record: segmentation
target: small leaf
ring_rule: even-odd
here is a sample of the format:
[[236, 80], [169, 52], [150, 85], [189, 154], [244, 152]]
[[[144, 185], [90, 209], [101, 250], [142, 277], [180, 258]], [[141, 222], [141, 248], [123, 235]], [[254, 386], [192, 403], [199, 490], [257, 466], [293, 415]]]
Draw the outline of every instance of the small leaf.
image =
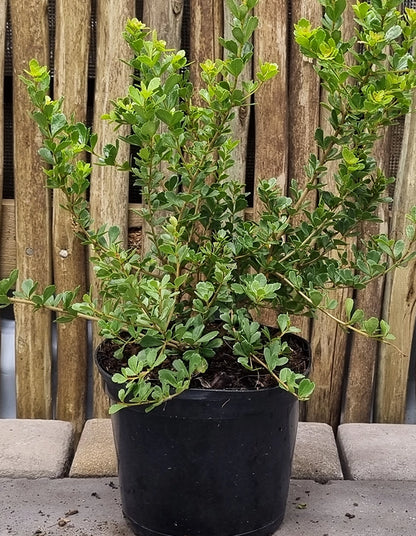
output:
[[354, 300], [351, 298], [346, 298], [344, 306], [348, 322], [349, 321], [351, 320], [351, 315], [354, 305]]
[[116, 383], [120, 383], [121, 384], [126, 383], [126, 377], [119, 373], [117, 373], [112, 376], [112, 381]]
[[126, 404], [118, 403], [114, 404], [112, 404], [109, 409], [109, 414], [112, 415], [116, 413], [126, 407]]
[[399, 25], [395, 25], [390, 28], [389, 28], [385, 34], [385, 40], [389, 42], [394, 40], [398, 38], [402, 33], [402, 29]]
[[65, 127], [67, 123], [65, 115], [61, 113], [57, 113], [52, 116], [51, 123], [51, 132], [52, 136], [54, 136], [61, 130]]
[[310, 290], [309, 296], [315, 307], [320, 306], [318, 305], [322, 302], [323, 296], [320, 292], [316, 290], [312, 290], [311, 292]]
[[234, 77], [238, 77], [242, 71], [244, 67], [243, 61], [239, 58], [235, 58], [226, 65], [227, 69]]
[[287, 329], [290, 324], [290, 320], [288, 315], [286, 314], [280, 314], [277, 319], [279, 328], [282, 333], [286, 332]]
[[326, 308], [330, 310], [335, 310], [338, 305], [338, 301], [335, 299], [330, 299], [326, 305]]
[[308, 379], [309, 378], [303, 378], [299, 384], [298, 391], [298, 395], [299, 399], [303, 400], [307, 400], [312, 394], [315, 388], [315, 383]]
[[353, 324], [360, 324], [364, 319], [364, 314], [363, 310], [360, 309], [356, 309], [358, 310], [355, 310], [350, 320], [350, 323]]
[[363, 327], [367, 334], [372, 335], [375, 333], [379, 326], [379, 321], [376, 317], [372, 317], [363, 322]]
[[55, 163], [53, 155], [51, 151], [45, 147], [43, 147], [39, 149], [38, 153], [41, 157], [43, 161], [44, 161], [48, 164], [52, 165]]
[[188, 274], [183, 274], [183, 275], [176, 277], [174, 281], [174, 285], [176, 289], [180, 287], [187, 279], [188, 278]]
[[22, 282], [21, 287], [24, 294], [25, 295], [29, 297], [32, 295], [35, 290], [37, 286], [37, 282], [36, 284], [32, 279], [27, 279]]
[[117, 240], [120, 234], [120, 230], [119, 227], [115, 226], [111, 226], [108, 231], [108, 235], [110, 243], [110, 244], [114, 244]]
[[171, 371], [167, 369], [162, 369], [158, 373], [160, 381], [163, 383], [168, 384], [174, 387], [176, 387], [178, 383], [175, 374]]

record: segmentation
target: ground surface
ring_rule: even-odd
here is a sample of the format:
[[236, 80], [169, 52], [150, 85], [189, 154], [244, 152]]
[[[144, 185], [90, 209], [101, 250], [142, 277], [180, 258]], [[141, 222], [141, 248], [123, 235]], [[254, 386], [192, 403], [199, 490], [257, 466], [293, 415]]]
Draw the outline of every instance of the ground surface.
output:
[[[275, 536], [414, 536], [416, 523], [416, 482], [335, 481], [324, 484], [302, 480], [292, 481], [285, 521]], [[122, 517], [119, 501], [118, 481], [114, 478], [86, 479], [0, 479], [2, 506], [0, 510], [0, 536], [133, 536]]]

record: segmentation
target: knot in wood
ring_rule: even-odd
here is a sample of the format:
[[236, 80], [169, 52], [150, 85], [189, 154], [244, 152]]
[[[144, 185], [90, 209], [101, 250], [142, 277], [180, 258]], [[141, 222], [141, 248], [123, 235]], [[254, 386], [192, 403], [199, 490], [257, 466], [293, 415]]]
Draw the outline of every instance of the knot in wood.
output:
[[177, 16], [178, 15], [182, 12], [183, 6], [183, 0], [173, 0], [172, 5], [172, 9], [173, 13]]
[[244, 124], [248, 114], [248, 107], [244, 106], [239, 108], [238, 113], [239, 120], [241, 124]]

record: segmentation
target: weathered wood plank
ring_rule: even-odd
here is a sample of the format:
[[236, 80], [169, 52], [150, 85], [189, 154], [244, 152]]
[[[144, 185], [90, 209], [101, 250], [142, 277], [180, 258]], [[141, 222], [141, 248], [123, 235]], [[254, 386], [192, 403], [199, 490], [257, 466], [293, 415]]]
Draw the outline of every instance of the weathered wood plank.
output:
[[[258, 184], [261, 180], [273, 177], [277, 178], [279, 186], [284, 195], [287, 190], [288, 143], [287, 131], [288, 125], [288, 72], [287, 68], [288, 42], [288, 0], [278, 0], [274, 2], [260, 2], [254, 11], [259, 20], [259, 25], [253, 37], [254, 43], [253, 63], [254, 67], [254, 79], [261, 63], [270, 62], [278, 64], [280, 72], [274, 79], [268, 81], [255, 95], [255, 106], [253, 110], [255, 127], [255, 156], [253, 198], [253, 216], [256, 221], [264, 208], [257, 195]], [[276, 315], [272, 311], [262, 310], [259, 320], [268, 325], [274, 325], [276, 321]]]
[[[292, 34], [291, 39], [288, 75], [289, 95], [288, 103], [289, 107], [288, 136], [288, 181], [295, 179], [301, 189], [305, 187], [307, 180], [304, 168], [311, 153], [316, 153], [317, 148], [314, 136], [316, 129], [319, 125], [320, 107], [320, 82], [311, 62], [301, 54]], [[292, 7], [292, 20], [297, 21], [303, 18], [309, 19], [314, 26], [319, 24], [322, 16], [322, 6], [316, 2], [293, 2]], [[310, 338], [311, 320], [303, 317], [294, 317], [291, 322], [301, 330], [302, 336], [308, 339]], [[307, 196], [311, 210], [316, 206], [316, 193], [312, 191]]]
[[[6, 277], [16, 266], [16, 247], [15, 218], [15, 203], [13, 199], [4, 199], [2, 203], [2, 221], [0, 227], [0, 278]], [[142, 204], [129, 204], [129, 208], [128, 227], [140, 227], [142, 224], [142, 220], [136, 213], [132, 212], [133, 209], [138, 210], [141, 208]]]
[[[342, 405], [342, 389], [347, 356], [347, 349], [348, 335], [334, 321], [323, 314], [318, 314], [317, 319], [313, 322], [311, 339], [312, 357], [311, 379], [316, 382], [316, 389], [313, 396], [306, 404], [306, 420], [311, 421], [318, 421], [325, 422], [334, 427], [339, 424]], [[343, 317], [343, 305], [346, 298], [352, 296], [352, 291], [348, 289], [341, 289], [331, 292], [330, 298], [336, 299], [339, 304], [333, 315]], [[342, 27], [344, 39], [348, 39], [354, 32], [353, 10], [347, 10]], [[337, 169], [338, 163], [334, 162], [328, 165], [328, 171], [325, 181], [329, 190], [336, 191], [334, 175]], [[322, 128], [328, 134], [327, 110], [321, 108], [320, 120]]]
[[[311, 153], [316, 153], [316, 143], [314, 139], [315, 130], [319, 126], [320, 106], [320, 82], [311, 62], [303, 56], [294, 40], [293, 32], [290, 34], [290, 50], [288, 76], [289, 91], [288, 150], [288, 182], [295, 178], [300, 188], [304, 187], [307, 179], [304, 171], [304, 167]], [[292, 7], [292, 21], [297, 21], [302, 18], [310, 20], [313, 25], [319, 24], [322, 14], [322, 6], [314, 2], [293, 2]], [[301, 334], [305, 339], [310, 340], [312, 324], [311, 320], [305, 317], [293, 316], [291, 320], [293, 325], [301, 329]], [[316, 204], [316, 193], [310, 191], [308, 199], [312, 210]], [[300, 409], [300, 416], [301, 420], [306, 420], [306, 404], [301, 404]]]
[[[41, 288], [51, 282], [52, 275], [51, 264], [50, 192], [44, 186], [44, 176], [37, 152], [41, 144], [41, 139], [37, 127], [30, 118], [28, 112], [31, 108], [25, 87], [18, 77], [28, 65], [28, 61], [34, 57], [42, 64], [48, 64], [48, 45], [47, 0], [29, 0], [25, 2], [10, 0], [10, 5], [13, 33], [13, 88], [15, 197], [17, 218], [16, 223], [16, 263], [20, 273], [20, 281], [30, 277], [39, 282]], [[34, 313], [32, 309], [24, 306], [17, 306], [15, 310], [16, 324], [16, 356], [17, 412], [19, 418], [50, 418], [52, 414], [51, 395], [51, 315], [45, 311]]]
[[[344, 394], [343, 422], [371, 422], [373, 406], [373, 389], [379, 345], [373, 340], [351, 333], [350, 352], [348, 367], [345, 379]], [[355, 300], [355, 308], [364, 310], [367, 317], [375, 316], [379, 318], [382, 313], [382, 309], [384, 285], [384, 277], [373, 281], [364, 291], [358, 291]], [[388, 130], [384, 137], [377, 142], [373, 154], [383, 172], [388, 173], [390, 142], [390, 134]], [[388, 207], [380, 209], [379, 216], [385, 223], [367, 222], [362, 226], [361, 237], [365, 239], [370, 235], [382, 233], [388, 233]]]
[[[246, 174], [247, 152], [251, 106], [248, 102], [246, 107], [237, 108], [234, 119], [231, 122], [231, 132], [234, 139], [239, 140], [239, 144], [235, 149], [233, 153], [234, 164], [228, 171], [230, 178], [243, 184], [245, 183]], [[224, 35], [225, 39], [232, 39], [231, 26], [233, 17], [226, 5], [224, 5]], [[239, 87], [241, 87], [243, 82], [251, 80], [252, 76], [253, 63], [251, 60], [246, 66], [240, 76], [239, 81]]]
[[[190, 73], [191, 79], [194, 85], [196, 94], [202, 86], [202, 82], [200, 78], [200, 63], [207, 59], [214, 59], [220, 57], [221, 49], [217, 38], [223, 34], [223, 0], [212, 0], [210, 3], [205, 0], [193, 0], [190, 4], [190, 62], [191, 60]], [[201, 100], [196, 96], [194, 100], [196, 104], [201, 104]]]
[[[409, 360], [416, 317], [416, 265], [412, 263], [407, 266], [387, 276], [383, 311], [383, 315], [391, 326], [391, 330], [397, 338], [396, 343], [405, 354], [401, 355], [394, 347], [385, 345], [381, 347], [376, 389], [375, 422], [401, 423], [404, 419], [406, 403], [407, 384], [409, 369]], [[402, 151], [395, 192], [391, 228], [391, 237], [397, 239], [405, 237], [405, 230], [408, 223], [404, 215], [416, 204], [416, 117], [413, 113], [406, 117]], [[416, 98], [414, 98], [412, 109], [416, 104]]]
[[16, 267], [16, 240], [15, 217], [15, 205], [14, 200], [8, 199], [3, 199], [2, 204], [2, 211], [0, 230], [0, 278], [6, 277], [10, 272], [10, 271]]
[[[304, 169], [310, 154], [316, 152], [317, 147], [314, 137], [316, 129], [319, 125], [320, 107], [320, 85], [319, 78], [313, 68], [313, 64], [306, 57], [302, 55], [292, 36], [290, 50], [290, 66], [288, 75], [289, 91], [289, 121], [288, 128], [289, 146], [288, 179], [296, 179], [300, 187], [304, 186], [307, 180]], [[302, 18], [310, 20], [313, 26], [319, 25], [322, 15], [322, 6], [317, 2], [293, 2], [292, 7], [292, 20], [296, 21]], [[313, 206], [316, 200], [316, 195], [312, 193], [308, 198]]]
[[[85, 121], [87, 112], [88, 64], [91, 7], [89, 2], [74, 2], [70, 0], [56, 0], [56, 36], [54, 76], [54, 95], [58, 96], [65, 95], [64, 110], [67, 116], [73, 115], [76, 121]], [[81, 433], [86, 416], [87, 374], [88, 365], [87, 352], [87, 333], [85, 321], [77, 320], [68, 324], [58, 324], [57, 329], [58, 342], [57, 349], [57, 359], [58, 365], [56, 415], [58, 419], [72, 422], [77, 435]], [[86, 250], [72, 232], [71, 215], [60, 207], [64, 201], [61, 191], [54, 191], [53, 202], [53, 259], [54, 281], [59, 291], [80, 286], [80, 292], [86, 292]]]
[[[279, 65], [280, 73], [257, 92], [255, 99], [255, 125], [256, 137], [255, 160], [255, 191], [259, 180], [272, 177], [276, 177], [283, 192], [286, 193], [287, 187], [288, 155], [288, 140], [287, 136], [288, 120], [288, 73], [287, 69], [288, 19], [288, 0], [277, 0], [273, 2], [260, 2], [256, 9], [256, 14], [260, 20], [259, 26], [254, 36], [255, 51], [254, 56], [254, 70], [257, 71], [261, 62], [273, 62]], [[261, 210], [261, 205], [254, 194], [254, 214]]]
[[183, 15], [184, 0], [143, 0], [143, 21], [148, 27], [157, 30], [158, 38], [165, 40], [169, 48], [179, 49], [181, 45], [181, 35]]
[[[97, 0], [97, 46], [94, 121], [94, 130], [98, 135], [97, 152], [99, 153], [104, 145], [115, 141], [114, 126], [101, 120], [101, 116], [110, 109], [112, 99], [116, 98], [125, 92], [130, 82], [131, 69], [119, 59], [131, 57], [130, 51], [122, 36], [127, 18], [135, 16], [135, 0], [127, 0], [121, 3], [117, 0]], [[120, 226], [125, 244], [127, 240], [128, 194], [128, 174], [106, 167], [95, 166], [91, 178], [90, 205], [92, 217], [96, 228], [104, 224]], [[104, 394], [98, 374], [94, 368], [94, 416], [99, 417], [108, 416], [108, 403], [107, 398]], [[125, 145], [120, 147], [119, 156], [119, 162], [129, 158], [129, 149]], [[93, 347], [99, 342], [95, 332], [93, 338]], [[128, 131], [122, 128], [118, 130], [119, 136]], [[90, 280], [94, 285], [94, 274], [90, 272]]]
[[[168, 48], [179, 50], [181, 46], [181, 35], [183, 15], [183, 0], [145, 0], [143, 6], [143, 21], [148, 27], [157, 31], [158, 38], [166, 41]], [[148, 225], [145, 221], [142, 227], [142, 245], [141, 250], [143, 255], [148, 252], [151, 245], [148, 233]], [[170, 175], [167, 164], [163, 163], [160, 167], [166, 178]], [[163, 124], [159, 127], [161, 132], [167, 127]], [[159, 211], [160, 217], [164, 213]]]

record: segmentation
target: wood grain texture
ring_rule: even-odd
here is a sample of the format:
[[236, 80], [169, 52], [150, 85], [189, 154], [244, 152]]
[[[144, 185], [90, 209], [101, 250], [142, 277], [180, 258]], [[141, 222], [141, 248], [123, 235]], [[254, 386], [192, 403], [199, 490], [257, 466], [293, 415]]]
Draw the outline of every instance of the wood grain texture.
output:
[[[396, 345], [404, 352], [404, 356], [391, 346], [383, 345], [380, 350], [380, 357], [376, 390], [375, 421], [385, 423], [403, 423], [405, 414], [407, 386], [409, 368], [409, 361], [416, 316], [416, 266], [414, 262], [407, 266], [387, 276], [383, 311], [383, 315], [390, 325], [392, 333], [396, 336]], [[396, 239], [405, 238], [405, 230], [408, 223], [404, 215], [416, 204], [416, 118], [414, 114], [409, 114], [406, 118], [401, 157], [396, 185], [391, 226], [391, 236]], [[414, 98], [412, 109], [416, 104], [416, 98]]]
[[[0, 227], [0, 278], [6, 277], [16, 266], [16, 236], [15, 227], [16, 223], [15, 214], [15, 203], [13, 199], [3, 199], [2, 204], [2, 221]], [[143, 206], [140, 204], [129, 204], [129, 210], [128, 227], [140, 227], [142, 224], [142, 220], [140, 216], [136, 214], [133, 210], [139, 210]]]
[[183, 15], [184, 0], [143, 0], [143, 21], [148, 27], [157, 30], [158, 38], [166, 41], [168, 48], [180, 49], [181, 43], [181, 35]]
[[[379, 344], [374, 340], [355, 334], [351, 334], [348, 368], [346, 372], [343, 397], [344, 395], [343, 422], [347, 423], [360, 422], [371, 422], [373, 409], [374, 384]], [[365, 290], [357, 291], [354, 301], [356, 309], [364, 309], [367, 318], [373, 316], [380, 318], [382, 311], [384, 284], [384, 277], [372, 282]], [[360, 238], [365, 240], [371, 235], [382, 233], [388, 233], [388, 205], [380, 208], [378, 215], [383, 222], [367, 222], [361, 226]], [[387, 174], [389, 161], [390, 139], [390, 132], [388, 131], [376, 144], [373, 154], [381, 169]]]
[[[94, 131], [99, 135], [96, 150], [99, 154], [106, 143], [114, 143], [117, 136], [129, 131], [122, 128], [115, 133], [113, 125], [101, 120], [101, 116], [111, 108], [111, 100], [125, 94], [131, 81], [131, 70], [119, 59], [131, 57], [130, 49], [122, 37], [126, 21], [130, 17], [135, 16], [135, 0], [126, 0], [121, 3], [117, 0], [97, 0], [97, 49], [94, 112]], [[114, 168], [94, 166], [91, 178], [90, 203], [91, 214], [96, 228], [104, 224], [108, 226], [115, 225], [120, 228], [122, 241], [127, 243], [128, 195], [128, 173], [121, 173]], [[94, 368], [94, 416], [99, 417], [108, 416], [108, 401], [103, 391], [97, 371]], [[129, 158], [129, 147], [122, 143], [117, 160], [121, 162]], [[90, 281], [95, 289], [95, 295], [98, 295], [97, 286], [94, 280], [94, 274], [90, 270]], [[93, 338], [93, 348], [99, 342], [98, 338], [94, 329]]]
[[202, 82], [200, 78], [200, 63], [208, 59], [215, 59], [221, 56], [221, 48], [218, 42], [218, 37], [223, 35], [223, 0], [212, 0], [208, 2], [205, 0], [193, 0], [190, 3], [190, 56], [189, 60], [192, 62], [190, 68], [190, 74], [195, 90], [195, 95], [194, 104], [201, 104], [201, 100], [198, 96], [198, 91], [202, 86]]
[[[76, 121], [85, 121], [87, 112], [88, 64], [91, 8], [89, 2], [73, 2], [73, 0], [56, 0], [56, 31], [54, 93], [56, 97], [65, 95], [64, 110], [67, 116], [73, 115]], [[81, 432], [86, 416], [87, 374], [88, 364], [86, 323], [80, 319], [71, 323], [58, 324], [57, 329], [58, 344], [57, 349], [57, 360], [58, 364], [56, 414], [58, 419], [72, 422], [77, 438]], [[56, 189], [53, 193], [53, 260], [54, 280], [58, 291], [80, 287], [81, 295], [86, 289], [86, 249], [75, 236], [72, 230], [72, 220], [70, 214], [61, 208], [65, 198], [62, 193]]]
[[[313, 69], [313, 65], [300, 51], [294, 40], [293, 32], [291, 32], [290, 54], [289, 58], [288, 81], [289, 86], [288, 99], [289, 120], [288, 125], [288, 179], [289, 185], [292, 178], [296, 180], [300, 188], [305, 188], [307, 180], [304, 168], [311, 153], [316, 154], [317, 148], [314, 137], [316, 129], [319, 125], [320, 109], [320, 83], [318, 75]], [[322, 7], [318, 2], [292, 2], [292, 20], [297, 21], [302, 18], [306, 18], [315, 26], [321, 23]], [[292, 324], [299, 328], [303, 337], [310, 339], [311, 320], [303, 317], [295, 316], [292, 319]], [[311, 211], [316, 205], [316, 193], [312, 191], [307, 196]], [[300, 217], [293, 222], [301, 222]]]
[[[316, 421], [325, 422], [334, 427], [338, 425], [342, 409], [343, 395], [343, 384], [347, 360], [347, 353], [348, 335], [330, 318], [323, 314], [319, 314], [317, 319], [313, 322], [311, 339], [312, 357], [311, 379], [316, 382], [316, 389], [313, 396], [306, 404], [306, 417], [308, 421]], [[339, 305], [332, 313], [336, 316], [342, 318], [345, 300], [348, 297], [352, 297], [352, 291], [348, 289], [339, 289], [330, 293], [329, 298], [337, 300]], [[334, 177], [338, 167], [338, 161], [328, 163], [328, 173], [324, 180], [328, 189], [336, 193], [336, 185]], [[354, 31], [353, 11], [347, 9], [342, 28], [344, 39], [349, 39]], [[320, 123], [326, 135], [330, 134], [330, 126], [327, 119], [328, 111], [321, 106], [320, 117]], [[351, 239], [346, 247], [347, 252], [352, 245]], [[327, 99], [323, 93], [322, 100]]]
[[[239, 140], [239, 144], [235, 149], [233, 153], [234, 164], [228, 171], [231, 179], [244, 184], [246, 176], [247, 150], [250, 118], [251, 112], [251, 107], [248, 102], [247, 106], [241, 107], [235, 110], [235, 116], [231, 123], [231, 134], [234, 139]], [[225, 5], [224, 8], [224, 39], [232, 39], [231, 26], [233, 16]], [[248, 81], [252, 79], [253, 61], [250, 61], [246, 66], [240, 76], [238, 86], [241, 87], [244, 81]]]
[[[278, 179], [278, 186], [285, 196], [287, 190], [288, 150], [288, 71], [287, 67], [288, 55], [288, 0], [278, 0], [274, 2], [260, 2], [254, 11], [259, 20], [259, 25], [254, 35], [254, 53], [253, 58], [254, 80], [261, 64], [265, 62], [277, 63], [279, 68], [279, 74], [259, 89], [255, 96], [255, 105], [253, 110], [255, 127], [255, 155], [253, 197], [253, 219], [258, 220], [263, 209], [263, 205], [257, 195], [258, 184], [261, 180], [274, 177]], [[257, 320], [268, 325], [275, 325], [276, 319], [275, 313], [264, 309]]]
[[[256, 9], [256, 14], [260, 20], [259, 26], [254, 36], [254, 69], [256, 73], [261, 62], [273, 62], [278, 64], [280, 72], [274, 79], [267, 82], [257, 93], [255, 99], [255, 125], [256, 137], [255, 160], [255, 190], [259, 180], [273, 177], [277, 178], [284, 194], [287, 189], [288, 153], [288, 138], [287, 134], [288, 122], [288, 72], [287, 68], [288, 42], [288, 0], [277, 0], [273, 2], [260, 2]], [[261, 204], [254, 194], [254, 211], [255, 217], [261, 209]]]
[[[313, 67], [313, 63], [309, 59], [302, 55], [292, 35], [290, 50], [290, 66], [288, 75], [289, 93], [288, 105], [289, 113], [288, 135], [289, 139], [289, 151], [288, 174], [289, 180], [296, 179], [301, 188], [306, 184], [307, 179], [304, 168], [311, 153], [316, 153], [317, 147], [314, 137], [316, 129], [319, 125], [320, 109], [320, 83], [319, 78]], [[292, 20], [296, 21], [302, 18], [306, 18], [315, 26], [319, 24], [322, 16], [322, 6], [317, 2], [293, 2], [292, 7]], [[312, 207], [315, 203], [315, 194], [309, 197]]]
[[16, 266], [16, 244], [15, 211], [15, 202], [11, 199], [3, 199], [2, 204], [0, 227], [0, 278], [6, 277]]
[[[14, 162], [16, 213], [16, 263], [20, 273], [20, 281], [31, 278], [39, 282], [40, 289], [52, 282], [51, 255], [51, 213], [50, 192], [45, 187], [45, 180], [37, 150], [41, 145], [41, 139], [37, 127], [30, 117], [28, 112], [32, 109], [24, 84], [18, 78], [27, 67], [30, 59], [34, 57], [42, 64], [48, 64], [48, 43], [47, 0], [29, 0], [25, 2], [11, 0], [10, 5], [13, 33], [13, 109], [14, 131]], [[32, 308], [18, 305], [15, 309], [16, 325], [16, 372], [17, 394], [17, 417], [22, 418], [50, 418], [52, 414], [51, 393], [51, 314], [46, 311], [34, 312]]]
[[[143, 6], [143, 21], [148, 27], [157, 31], [158, 38], [164, 40], [167, 44], [167, 48], [178, 50], [181, 48], [181, 35], [183, 15], [183, 0], [145, 0]], [[151, 247], [151, 243], [148, 232], [148, 226], [147, 222], [143, 222], [142, 229], [142, 254], [146, 254]], [[171, 175], [166, 162], [160, 164], [160, 169], [166, 178]], [[162, 132], [168, 128], [162, 123], [159, 128], [159, 132]], [[159, 210], [157, 215], [162, 217], [165, 213]]]

